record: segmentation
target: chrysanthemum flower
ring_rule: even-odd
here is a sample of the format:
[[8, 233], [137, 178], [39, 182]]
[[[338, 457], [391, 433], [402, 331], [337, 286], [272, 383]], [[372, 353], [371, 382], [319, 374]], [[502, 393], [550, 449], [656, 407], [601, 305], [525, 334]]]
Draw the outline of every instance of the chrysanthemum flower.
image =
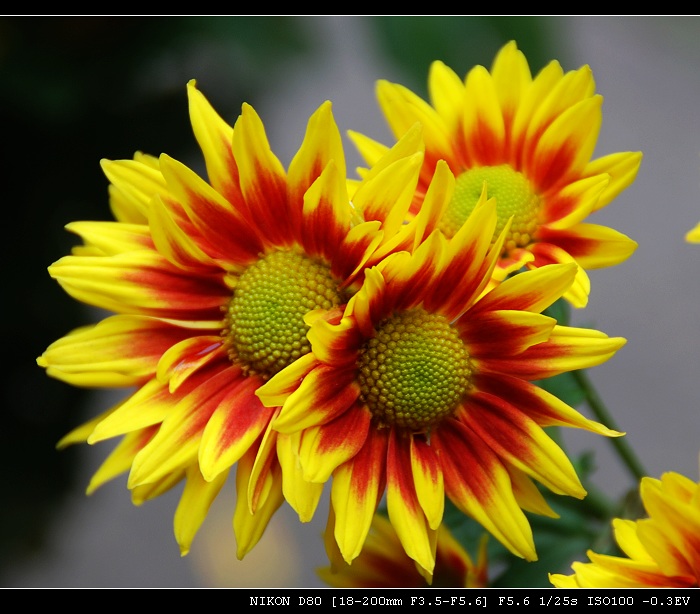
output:
[[420, 131], [416, 130], [375, 167], [354, 196], [354, 207], [349, 201], [342, 141], [327, 101], [310, 118], [304, 140], [287, 171], [271, 151], [260, 117], [245, 103], [233, 129], [212, 108], [192, 81], [188, 85], [190, 120], [205, 161], [208, 181], [166, 154], [156, 158], [138, 153], [133, 160], [103, 161], [103, 169], [109, 180], [114, 222], [77, 222], [66, 227], [83, 239], [83, 244], [48, 268], [50, 273], [73, 298], [115, 314], [94, 325], [81, 328], [54, 342], [37, 361], [49, 375], [81, 387], [134, 387], [136, 391], [110, 410], [69, 434], [59, 445], [123, 438], [92, 479], [88, 492], [127, 470], [133, 502], [139, 503], [163, 493], [184, 479], [186, 483], [175, 517], [175, 535], [184, 555], [235, 463], [238, 494], [234, 523], [240, 559], [258, 541], [271, 516], [288, 495], [303, 518], [314, 510], [323, 487], [299, 480], [289, 471], [284, 489], [277, 455], [289, 454], [288, 439], [269, 430], [277, 409], [264, 407], [254, 393], [261, 384], [310, 350], [304, 316], [309, 311], [343, 305], [362, 281], [363, 267], [374, 258], [421, 240], [421, 227], [403, 225], [422, 162]]
[[[337, 551], [338, 557], [331, 555], [332, 565], [317, 570], [319, 577], [330, 586], [340, 588], [424, 588], [428, 587], [483, 588], [488, 584], [488, 570], [485, 538], [480, 543], [476, 563], [444, 524], [439, 527], [436, 538], [435, 568], [432, 573], [423, 569], [407, 556], [392, 524], [385, 516], [377, 514], [374, 518], [362, 553], [349, 565], [344, 562]], [[333, 539], [326, 543], [334, 543]]]
[[[589, 215], [607, 205], [635, 179], [642, 157], [640, 153], [622, 152], [591, 160], [602, 122], [602, 97], [595, 93], [594, 79], [588, 65], [566, 74], [555, 60], [533, 78], [526, 59], [513, 41], [501, 48], [490, 72], [482, 66], [473, 67], [464, 80], [438, 60], [431, 65], [428, 81], [430, 104], [402, 85], [380, 80], [377, 85], [378, 101], [393, 133], [399, 138], [415, 121], [423, 123], [426, 153], [414, 207], [418, 206], [440, 159], [446, 160], [457, 179], [456, 191], [440, 226], [451, 237], [466, 219], [478, 199], [484, 181], [488, 182], [488, 194], [497, 199], [498, 221], [495, 234], [513, 217], [494, 276], [494, 284], [523, 267], [535, 268], [552, 263], [578, 263], [576, 279], [564, 296], [576, 307], [586, 306], [591, 285], [586, 270], [616, 265], [631, 256], [638, 244], [614, 229], [585, 222]], [[365, 136], [350, 132], [360, 152], [370, 164], [386, 147]]]
[[[588, 419], [530, 381], [599, 364], [610, 358], [626, 342], [594, 330], [565, 327], [541, 313], [569, 288], [577, 271], [573, 263], [541, 267], [512, 277], [480, 299], [498, 260], [508, 226], [493, 245], [491, 239], [497, 222], [496, 205], [484, 196], [462, 228], [449, 240], [436, 229], [413, 253], [393, 253], [365, 272], [365, 283], [344, 307], [309, 314], [311, 352], [269, 380], [257, 393], [266, 405], [283, 406], [272, 427], [296, 440], [297, 457], [282, 461], [283, 473], [301, 465], [306, 479], [320, 484], [332, 478], [331, 496], [336, 542], [347, 563], [359, 556], [376, 509], [386, 490], [387, 513], [407, 554], [425, 570], [433, 571], [436, 532], [442, 521], [445, 495], [463, 512], [477, 520], [516, 555], [532, 560], [537, 557], [529, 523], [522, 510], [554, 515], [532, 480], [537, 480], [556, 493], [582, 498], [586, 494], [567, 456], [542, 427], [571, 426], [614, 437], [620, 434]], [[455, 180], [444, 163], [440, 163], [426, 197], [450, 202]]]
[[612, 521], [616, 542], [625, 556], [613, 556], [587, 552], [590, 563], [573, 562], [573, 575], [550, 574], [550, 580], [556, 588], [638, 588], [649, 587], [684, 588], [700, 586], [700, 483], [696, 483], [684, 476], [674, 472], [666, 472], [658, 479], [644, 476], [640, 483], [640, 498], [649, 517], [635, 520], [617, 518]]

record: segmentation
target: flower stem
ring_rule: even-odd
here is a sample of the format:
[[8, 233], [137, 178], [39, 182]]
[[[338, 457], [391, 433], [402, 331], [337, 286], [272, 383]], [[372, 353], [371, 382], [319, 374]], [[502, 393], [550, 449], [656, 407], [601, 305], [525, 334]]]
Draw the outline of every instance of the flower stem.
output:
[[[621, 430], [616, 425], [613, 419], [589, 378], [585, 370], [576, 370], [571, 372], [583, 392], [584, 392], [587, 403], [599, 421], [609, 428], [617, 431]], [[624, 464], [637, 482], [647, 474], [639, 459], [623, 437], [614, 437], [609, 440], [618, 453]]]

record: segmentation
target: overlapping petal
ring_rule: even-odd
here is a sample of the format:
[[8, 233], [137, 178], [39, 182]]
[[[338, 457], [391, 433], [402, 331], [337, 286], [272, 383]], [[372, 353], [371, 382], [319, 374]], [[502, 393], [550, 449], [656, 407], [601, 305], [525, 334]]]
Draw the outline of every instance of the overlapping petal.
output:
[[298, 515], [301, 522], [307, 522], [311, 520], [319, 503], [325, 483], [306, 480], [297, 460], [299, 447], [297, 434], [290, 436], [277, 434], [277, 454], [280, 466], [285, 476], [283, 483], [283, 491], [284, 499]]
[[258, 542], [264, 533], [271, 518], [284, 501], [281, 471], [279, 465], [273, 465], [272, 471], [267, 477], [267, 496], [259, 502], [254, 512], [250, 510], [249, 499], [245, 494], [250, 491], [250, 481], [251, 473], [257, 453], [256, 449], [252, 448], [239, 460], [236, 475], [236, 488], [239, 495], [236, 500], [233, 522], [233, 526], [237, 542], [237, 559], [243, 559]]
[[[468, 427], [457, 421], [450, 421], [434, 438], [436, 449], [441, 456], [446, 493], [459, 509], [479, 522], [515, 555], [530, 561], [537, 559], [532, 532], [528, 521], [517, 502], [510, 486], [509, 474], [497, 456], [481, 439], [478, 434], [472, 432]], [[457, 455], [451, 450], [460, 450]]]
[[160, 171], [158, 160], [152, 156], [137, 152], [132, 160], [113, 161], [104, 159], [101, 162], [102, 169], [110, 182], [109, 192], [111, 209], [117, 221], [124, 224], [147, 224], [150, 212], [150, 202], [154, 194], [162, 192], [167, 189], [165, 180]]
[[153, 241], [148, 228], [145, 224], [137, 224], [110, 222], [74, 222], [66, 225], [66, 230], [72, 232], [81, 237], [84, 243], [77, 252], [75, 247], [72, 253], [76, 255], [98, 255], [109, 256], [123, 252], [142, 249], [148, 249], [152, 247]]
[[223, 282], [223, 272], [209, 273], [194, 277], [174, 267], [161, 255], [155, 251], [143, 250], [118, 254], [109, 258], [89, 256], [67, 256], [54, 263], [49, 269], [50, 273], [73, 298], [93, 306], [118, 313], [127, 313], [182, 320], [215, 320], [221, 317], [220, 308], [230, 294]]
[[413, 471], [410, 447], [396, 439], [403, 436], [392, 430], [387, 451], [387, 512], [407, 555], [414, 560], [424, 569], [433, 571], [435, 563], [436, 534], [429, 524], [420, 502], [413, 477]]
[[253, 444], [268, 426], [273, 416], [273, 412], [263, 407], [255, 393], [259, 383], [254, 377], [240, 380], [228, 390], [204, 426], [198, 459], [201, 472], [204, 478], [211, 481], [220, 473], [234, 465]]
[[153, 375], [161, 355], [170, 347], [191, 335], [191, 330], [174, 325], [164, 320], [139, 316], [120, 315], [107, 318], [95, 325], [79, 328], [50, 345], [38, 360], [39, 365], [46, 368], [49, 375], [73, 385], [101, 387], [122, 387], [138, 385]]
[[305, 429], [301, 435], [301, 442], [298, 447], [298, 455], [305, 479], [311, 482], [325, 483], [337, 467], [357, 455], [365, 443], [369, 433], [371, 416], [367, 409], [358, 405], [357, 411], [346, 412], [326, 425]]
[[462, 421], [466, 424], [502, 458], [507, 460], [511, 465], [534, 478], [553, 492], [583, 499], [586, 493], [577, 476], [574, 468], [565, 453], [544, 431], [541, 427], [524, 413], [496, 396], [480, 392], [471, 396], [462, 416]]
[[185, 486], [174, 516], [174, 533], [182, 556], [188, 554], [194, 537], [204, 521], [211, 506], [225, 483], [229, 472], [223, 472], [219, 474], [212, 480], [208, 481], [203, 478], [196, 465], [190, 465], [186, 471]]
[[383, 494], [386, 482], [386, 456], [388, 444], [388, 438], [386, 433], [379, 432], [376, 436], [369, 437], [363, 447], [355, 457], [341, 466], [335, 471], [331, 490], [331, 503], [335, 520], [333, 536], [345, 561], [350, 564], [360, 553], [369, 530], [374, 513]]

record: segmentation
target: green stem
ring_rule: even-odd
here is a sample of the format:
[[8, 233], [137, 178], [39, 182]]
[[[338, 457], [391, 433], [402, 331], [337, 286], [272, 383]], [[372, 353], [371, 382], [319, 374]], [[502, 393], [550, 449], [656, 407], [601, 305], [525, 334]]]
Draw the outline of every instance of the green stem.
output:
[[[577, 370], [571, 372], [580, 387], [584, 392], [587, 403], [599, 421], [609, 428], [617, 431], [621, 430], [615, 424], [612, 417], [587, 375], [585, 370]], [[624, 437], [614, 437], [609, 440], [636, 481], [638, 482], [647, 474], [640, 461], [632, 449], [627, 443]]]

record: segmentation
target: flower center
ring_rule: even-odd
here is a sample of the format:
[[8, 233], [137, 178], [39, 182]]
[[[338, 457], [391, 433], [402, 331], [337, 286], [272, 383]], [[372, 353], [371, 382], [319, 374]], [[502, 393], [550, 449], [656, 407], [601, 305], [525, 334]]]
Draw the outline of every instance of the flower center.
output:
[[428, 313], [420, 308], [392, 315], [381, 322], [374, 337], [368, 340], [360, 352], [358, 362], [361, 396], [380, 426], [396, 426], [416, 432], [425, 432], [451, 414], [469, 387], [472, 370], [468, 353], [457, 332], [442, 315]]
[[454, 195], [445, 213], [440, 227], [447, 236], [452, 237], [466, 220], [474, 208], [482, 192], [483, 182], [487, 181], [487, 196], [496, 198], [497, 221], [494, 239], [500, 234], [509, 218], [513, 215], [513, 221], [504, 245], [504, 255], [515, 248], [527, 246], [531, 241], [538, 224], [537, 220], [541, 202], [540, 198], [534, 191], [527, 178], [507, 165], [480, 167], [467, 170], [457, 177]]
[[310, 350], [310, 344], [306, 337], [308, 328], [303, 319], [308, 312], [317, 308], [329, 309], [346, 301], [326, 265], [305, 255], [286, 251], [276, 251], [266, 255], [247, 268], [237, 280], [232, 297], [227, 308], [223, 334], [231, 361], [242, 365], [245, 374], [256, 374], [267, 380]]

